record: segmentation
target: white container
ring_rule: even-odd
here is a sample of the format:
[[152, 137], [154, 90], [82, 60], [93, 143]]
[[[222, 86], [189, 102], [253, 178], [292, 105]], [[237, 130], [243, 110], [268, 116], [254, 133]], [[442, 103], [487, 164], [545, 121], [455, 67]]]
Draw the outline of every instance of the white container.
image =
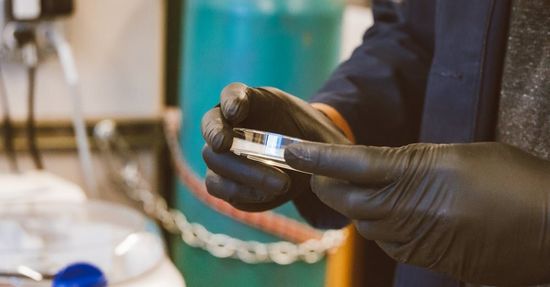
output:
[[163, 243], [155, 224], [137, 212], [127, 207], [112, 203], [93, 201], [79, 203], [43, 203], [36, 202], [0, 204], [0, 273], [5, 274], [0, 279], [0, 285], [5, 284], [16, 286], [51, 286], [50, 282], [45, 279], [39, 282], [34, 282], [25, 278], [26, 274], [21, 274], [21, 270], [31, 270], [47, 279], [68, 265], [77, 262], [91, 263], [100, 269], [105, 275], [110, 286], [136, 287], [141, 286], [184, 286], [182, 277], [166, 256]]

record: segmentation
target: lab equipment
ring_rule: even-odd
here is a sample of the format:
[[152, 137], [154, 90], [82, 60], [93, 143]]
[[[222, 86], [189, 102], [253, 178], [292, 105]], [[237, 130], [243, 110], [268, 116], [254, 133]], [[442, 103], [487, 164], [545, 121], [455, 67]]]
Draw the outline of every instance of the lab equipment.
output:
[[[131, 280], [139, 282], [139, 278], [158, 268], [166, 260], [162, 241], [155, 225], [140, 214], [129, 208], [112, 203], [89, 201], [80, 203], [70, 202], [45, 204], [40, 202], [14, 203], [0, 203], [0, 274], [0, 283], [11, 282], [14, 278], [36, 274], [28, 279], [50, 279], [63, 268], [76, 262], [87, 262], [101, 269], [112, 286], [122, 286]], [[181, 282], [170, 281], [178, 286], [182, 286]]]
[[234, 134], [231, 150], [234, 153], [265, 164], [291, 170], [299, 171], [286, 164], [284, 157], [284, 150], [290, 144], [303, 142], [303, 140], [278, 134], [274, 133], [242, 128], [233, 128]]
[[81, 96], [78, 89], [79, 81], [79, 77], [75, 61], [71, 47], [61, 32], [61, 27], [52, 24], [47, 27], [46, 34], [48, 38], [53, 45], [56, 51], [69, 89], [71, 98], [73, 105], [73, 123], [82, 172], [86, 186], [91, 194], [97, 195], [97, 185], [92, 162], [90, 149], [87, 136], [84, 118], [82, 112]]
[[30, 202], [45, 204], [52, 202], [60, 202], [58, 201], [80, 203], [86, 200], [84, 192], [81, 187], [60, 177], [46, 171], [42, 170], [40, 171], [27, 171], [19, 173], [0, 173], [0, 204], [6, 205]]
[[[48, 26], [49, 22], [57, 18], [70, 15], [73, 11], [73, 0], [3, 0], [0, 4], [0, 26], [1, 60], [13, 60], [23, 63], [27, 71], [28, 83], [27, 116], [26, 126], [27, 132], [27, 140], [31, 157], [37, 169], [44, 169], [41, 153], [37, 145], [35, 115], [35, 86], [36, 70], [40, 59], [48, 54], [44, 47], [40, 47], [36, 32], [44, 26]], [[5, 142], [7, 145], [8, 156], [10, 160], [13, 171], [18, 171], [18, 167], [10, 137], [13, 136], [7, 133]], [[6, 114], [5, 125], [9, 132], [10, 126], [9, 114]], [[8, 112], [7, 100], [2, 103], [6, 105], [5, 111]], [[3, 87], [2, 91], [5, 97], [6, 90]]]
[[[79, 157], [83, 176], [87, 188], [91, 194], [95, 194], [97, 189], [94, 171], [92, 167], [90, 148], [87, 139], [78, 86], [79, 80], [75, 62], [71, 48], [64, 36], [62, 26], [56, 20], [72, 14], [74, 9], [74, 0], [0, 0], [0, 60], [22, 63], [27, 69], [28, 79], [28, 99], [27, 138], [31, 155], [37, 169], [43, 169], [44, 167], [36, 139], [34, 109], [35, 111], [35, 85], [36, 71], [40, 61], [54, 53], [58, 56], [70, 93], [73, 104], [73, 125], [75, 132]], [[13, 170], [17, 172], [17, 163], [11, 141], [8, 137], [5, 141], [8, 148], [10, 162]], [[9, 132], [10, 124], [9, 114], [6, 113], [4, 122]], [[7, 100], [3, 100], [4, 110], [8, 113]], [[3, 97], [5, 97], [6, 89], [2, 87]]]

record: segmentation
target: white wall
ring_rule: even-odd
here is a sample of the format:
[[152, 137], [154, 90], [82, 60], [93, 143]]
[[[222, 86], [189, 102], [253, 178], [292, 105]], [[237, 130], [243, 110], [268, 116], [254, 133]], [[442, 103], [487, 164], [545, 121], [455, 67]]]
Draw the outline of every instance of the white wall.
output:
[[[68, 38], [73, 47], [81, 80], [80, 90], [83, 97], [84, 113], [87, 118], [115, 117], [120, 118], [152, 117], [157, 115], [161, 109], [163, 85], [164, 30], [163, 1], [150, 0], [76, 0], [76, 14], [66, 20], [65, 30]], [[37, 79], [37, 119], [69, 119], [71, 112], [71, 104], [56, 57], [49, 59], [39, 67]], [[3, 75], [7, 88], [12, 112], [18, 120], [26, 116], [26, 74], [20, 65], [2, 63]]]
[[361, 44], [363, 34], [373, 23], [373, 18], [371, 9], [365, 6], [351, 5], [347, 5], [344, 11], [342, 27], [342, 36], [341, 57], [342, 61], [348, 59], [356, 47]]

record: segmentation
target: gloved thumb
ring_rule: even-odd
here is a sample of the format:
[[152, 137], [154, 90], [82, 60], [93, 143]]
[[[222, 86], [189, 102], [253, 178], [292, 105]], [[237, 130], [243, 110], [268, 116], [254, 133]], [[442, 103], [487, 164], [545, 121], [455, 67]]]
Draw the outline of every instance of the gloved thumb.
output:
[[327, 144], [308, 142], [289, 145], [286, 149], [284, 154], [287, 164], [296, 169], [310, 173], [339, 179], [371, 186], [376, 186], [388, 184], [399, 177], [402, 173], [404, 169], [406, 161], [406, 155], [398, 148]]
[[238, 124], [245, 120], [248, 115], [250, 106], [248, 93], [251, 89], [247, 86], [245, 84], [236, 82], [228, 85], [222, 90], [221, 95], [220, 103], [221, 109], [223, 115], [226, 120], [233, 124]]

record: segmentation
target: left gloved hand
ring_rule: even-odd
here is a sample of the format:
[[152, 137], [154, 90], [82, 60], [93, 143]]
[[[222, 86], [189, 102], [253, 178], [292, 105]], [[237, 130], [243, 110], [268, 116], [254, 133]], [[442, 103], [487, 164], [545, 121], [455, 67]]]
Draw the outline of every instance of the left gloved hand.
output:
[[312, 189], [321, 201], [352, 219], [359, 232], [368, 239], [375, 240], [386, 253], [398, 261], [424, 267], [445, 273], [467, 282], [487, 284], [524, 285], [550, 282], [550, 163], [508, 145], [495, 143], [455, 144], [450, 145], [416, 144], [398, 148], [334, 145], [311, 143], [293, 145], [286, 150], [285, 158], [292, 167], [316, 174], [311, 180]]
[[203, 136], [207, 144], [203, 150], [203, 157], [209, 169], [205, 181], [208, 192], [212, 195], [228, 202], [236, 208], [251, 212], [269, 210], [292, 200], [300, 214], [313, 225], [322, 228], [335, 228], [347, 224], [347, 219], [319, 201], [309, 188], [310, 176], [302, 173], [277, 168], [250, 160], [229, 152], [233, 141], [233, 127], [241, 127], [277, 133], [312, 141], [343, 144], [349, 142], [344, 134], [334, 122], [318, 109], [299, 98], [272, 87], [253, 88], [240, 83], [233, 83], [222, 89], [219, 107], [213, 108], [204, 115], [201, 127]]

